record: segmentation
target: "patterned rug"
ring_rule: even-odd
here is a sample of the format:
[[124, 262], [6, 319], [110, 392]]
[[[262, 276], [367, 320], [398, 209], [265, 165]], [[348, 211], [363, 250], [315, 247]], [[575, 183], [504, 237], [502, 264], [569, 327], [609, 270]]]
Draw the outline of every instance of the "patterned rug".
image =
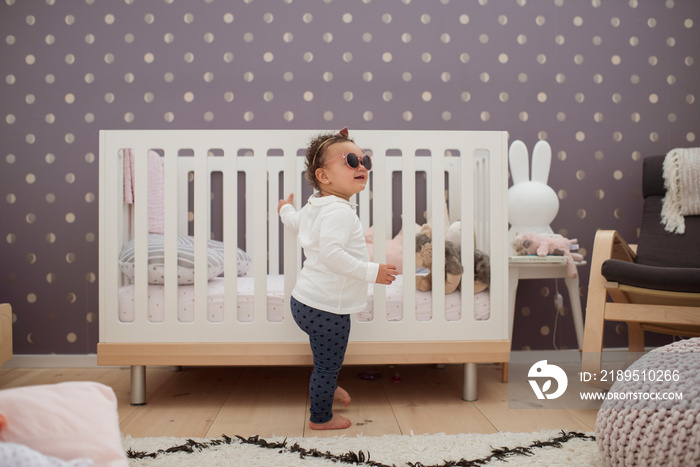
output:
[[587, 467], [604, 465], [592, 433], [585, 433], [547, 430], [533, 433], [462, 434], [454, 435], [437, 434], [423, 435], [389, 435], [380, 437], [284, 438], [271, 438], [227, 436], [207, 439], [195, 438], [137, 438], [125, 437], [123, 441], [130, 458], [130, 466], [169, 466], [231, 466], [260, 467], [277, 466], [300, 467], [356, 465], [378, 467], [456, 467], [502, 465], [514, 466], [527, 465], [547, 465]]

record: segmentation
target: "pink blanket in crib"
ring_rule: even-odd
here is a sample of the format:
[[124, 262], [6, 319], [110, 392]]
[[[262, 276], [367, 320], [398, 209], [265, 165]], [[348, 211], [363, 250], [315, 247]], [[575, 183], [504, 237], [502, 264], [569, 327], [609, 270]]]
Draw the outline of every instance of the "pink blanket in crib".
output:
[[[149, 224], [149, 233], [164, 233], [164, 180], [163, 167], [160, 155], [151, 149], [148, 153], [148, 202]], [[124, 149], [124, 202], [128, 204], [134, 204], [134, 191], [135, 163], [133, 149]]]

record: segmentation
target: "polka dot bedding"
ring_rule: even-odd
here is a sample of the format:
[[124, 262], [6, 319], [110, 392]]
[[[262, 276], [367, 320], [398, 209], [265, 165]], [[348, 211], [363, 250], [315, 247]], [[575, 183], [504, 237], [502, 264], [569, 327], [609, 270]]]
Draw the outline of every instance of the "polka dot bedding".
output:
[[[284, 275], [272, 275], [267, 277], [267, 319], [272, 322], [281, 322], [284, 318]], [[237, 320], [241, 322], [252, 322], [254, 314], [254, 277], [247, 276], [238, 278]], [[208, 282], [207, 319], [211, 322], [221, 322], [225, 320], [224, 305], [225, 288], [223, 278], [215, 278]], [[387, 320], [392, 321], [401, 321], [403, 314], [403, 276], [399, 275], [394, 283], [387, 287]], [[161, 322], [165, 319], [164, 285], [149, 285], [148, 290], [148, 319], [153, 322]], [[179, 286], [178, 291], [178, 321], [191, 323], [194, 319], [194, 286]], [[134, 322], [134, 285], [128, 285], [119, 290], [119, 319], [123, 322]], [[416, 320], [427, 321], [432, 318], [432, 292], [416, 291]], [[488, 289], [474, 295], [474, 315], [477, 320], [487, 320], [490, 315], [490, 298]], [[455, 321], [461, 319], [461, 291], [446, 295], [445, 312], [447, 321]], [[373, 287], [369, 286], [367, 310], [358, 315], [359, 321], [370, 321], [373, 316]]]

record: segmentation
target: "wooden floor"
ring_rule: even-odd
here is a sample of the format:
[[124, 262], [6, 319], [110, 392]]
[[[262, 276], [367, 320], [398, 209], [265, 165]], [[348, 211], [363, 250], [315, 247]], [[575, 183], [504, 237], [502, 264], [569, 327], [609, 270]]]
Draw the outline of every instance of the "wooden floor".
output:
[[[553, 429], [593, 431], [597, 410], [516, 410], [508, 408], [507, 385], [501, 382], [500, 365], [478, 365], [478, 400], [472, 403], [461, 400], [462, 365], [450, 365], [442, 369], [431, 365], [408, 366], [344, 367], [338, 383], [351, 394], [352, 402], [349, 407], [335, 407], [335, 411], [351, 419], [354, 425], [349, 429], [338, 431], [313, 431], [308, 428], [308, 380], [311, 369], [304, 367], [229, 367], [185, 368], [178, 372], [167, 368], [148, 368], [147, 373], [147, 405], [135, 407], [129, 404], [129, 385], [130, 373], [128, 368], [53, 369], [0, 369], [0, 389], [68, 381], [96, 381], [112, 387], [118, 397], [121, 432], [136, 437], [166, 436], [187, 437], [249, 436], [258, 435], [265, 437], [275, 435], [288, 437], [354, 435], [377, 436], [389, 434], [526, 432]], [[376, 372], [382, 375], [376, 380], [360, 379], [358, 374]]]

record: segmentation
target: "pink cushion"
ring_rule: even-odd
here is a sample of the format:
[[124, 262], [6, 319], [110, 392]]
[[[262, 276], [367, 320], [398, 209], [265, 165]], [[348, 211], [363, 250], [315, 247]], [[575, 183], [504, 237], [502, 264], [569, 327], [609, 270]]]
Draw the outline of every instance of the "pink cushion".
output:
[[[402, 230], [392, 239], [386, 241], [386, 264], [390, 264], [396, 266], [398, 273], [402, 274], [403, 258], [403, 239]], [[364, 234], [371, 261], [373, 261], [373, 227], [371, 227]]]
[[102, 384], [93, 382], [68, 382], [51, 385], [44, 385], [14, 388], [0, 391], [0, 419], [6, 418], [6, 426], [0, 425], [0, 441], [18, 443], [29, 447], [43, 454], [65, 460], [80, 458], [88, 458], [94, 460], [95, 466], [128, 467], [128, 462], [121, 441], [116, 396], [111, 388]]

